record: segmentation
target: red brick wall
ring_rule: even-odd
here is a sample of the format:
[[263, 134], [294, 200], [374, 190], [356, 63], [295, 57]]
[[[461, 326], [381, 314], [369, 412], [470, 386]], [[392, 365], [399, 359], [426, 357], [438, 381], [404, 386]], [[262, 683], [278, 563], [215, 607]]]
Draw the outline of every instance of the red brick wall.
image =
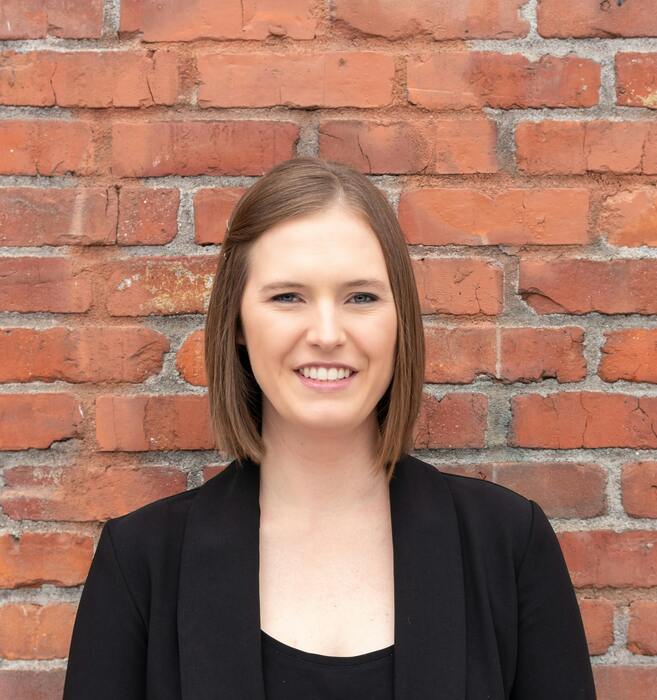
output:
[[417, 454], [442, 469], [496, 481], [540, 502], [556, 528], [581, 603], [600, 700], [648, 700], [657, 684], [657, 126], [657, 16], [654, 0], [399, 0], [253, 0], [2, 0], [0, 7], [0, 367], [0, 698], [59, 698], [76, 604], [103, 520], [196, 485], [222, 467], [211, 447], [202, 356], [203, 317], [226, 218], [242, 190], [273, 165], [296, 154], [313, 154], [355, 165], [386, 191], [398, 214], [412, 254], [425, 323], [428, 355], [424, 404], [416, 435]]

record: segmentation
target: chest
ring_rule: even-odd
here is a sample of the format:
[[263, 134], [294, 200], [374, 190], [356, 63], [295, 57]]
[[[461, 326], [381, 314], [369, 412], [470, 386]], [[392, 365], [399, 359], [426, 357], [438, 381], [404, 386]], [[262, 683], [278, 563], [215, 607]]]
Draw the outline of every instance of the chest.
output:
[[290, 534], [272, 529], [260, 528], [260, 569], [259, 574], [261, 627], [270, 635], [288, 645], [318, 654], [348, 656], [365, 653], [391, 645], [394, 641], [394, 584], [392, 534], [389, 519], [382, 518], [378, 521], [342, 530], [326, 529], [304, 535], [298, 533]]

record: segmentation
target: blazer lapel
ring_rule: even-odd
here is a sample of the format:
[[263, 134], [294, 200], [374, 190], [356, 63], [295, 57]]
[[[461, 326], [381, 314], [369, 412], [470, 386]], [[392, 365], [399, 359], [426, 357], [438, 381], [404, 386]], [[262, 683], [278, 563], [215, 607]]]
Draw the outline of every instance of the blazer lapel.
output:
[[[189, 510], [181, 556], [177, 616], [182, 700], [265, 700], [261, 653], [259, 581], [260, 466], [250, 460], [234, 461], [200, 488]], [[434, 467], [411, 456], [402, 455], [390, 484], [391, 517], [393, 537], [395, 589], [395, 651], [394, 656], [395, 700], [464, 699], [466, 653], [464, 587], [459, 533], [455, 507], [445, 479]]]

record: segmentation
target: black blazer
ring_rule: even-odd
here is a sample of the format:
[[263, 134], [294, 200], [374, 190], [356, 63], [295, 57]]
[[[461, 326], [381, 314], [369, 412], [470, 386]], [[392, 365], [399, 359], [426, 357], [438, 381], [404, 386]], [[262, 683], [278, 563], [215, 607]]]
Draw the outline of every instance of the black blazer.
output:
[[[395, 624], [395, 700], [595, 700], [594, 682], [580, 611], [558, 540], [545, 514], [535, 502], [493, 482], [443, 472], [414, 456], [402, 455], [390, 484], [394, 560]], [[204, 485], [154, 502], [105, 523], [81, 597], [73, 631], [63, 700], [264, 700], [259, 609], [259, 464], [235, 460]]]

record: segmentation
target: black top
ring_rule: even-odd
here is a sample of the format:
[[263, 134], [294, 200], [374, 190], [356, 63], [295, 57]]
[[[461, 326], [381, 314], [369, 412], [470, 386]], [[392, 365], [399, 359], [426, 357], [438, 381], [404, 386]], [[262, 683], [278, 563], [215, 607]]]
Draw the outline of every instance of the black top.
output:
[[392, 700], [394, 696], [393, 672], [394, 658], [394, 645], [367, 653], [353, 656], [329, 656], [307, 652], [284, 644], [261, 630], [263, 667], [267, 700], [363, 700]]
[[[581, 614], [557, 536], [540, 505], [493, 481], [442, 472], [407, 453], [399, 461], [390, 484], [395, 583], [394, 700], [433, 700], [437, 697], [464, 700], [595, 700], [596, 694]], [[265, 700], [259, 593], [259, 464], [234, 462], [201, 486], [164, 498], [105, 522], [81, 597], [73, 631], [62, 700]]]

